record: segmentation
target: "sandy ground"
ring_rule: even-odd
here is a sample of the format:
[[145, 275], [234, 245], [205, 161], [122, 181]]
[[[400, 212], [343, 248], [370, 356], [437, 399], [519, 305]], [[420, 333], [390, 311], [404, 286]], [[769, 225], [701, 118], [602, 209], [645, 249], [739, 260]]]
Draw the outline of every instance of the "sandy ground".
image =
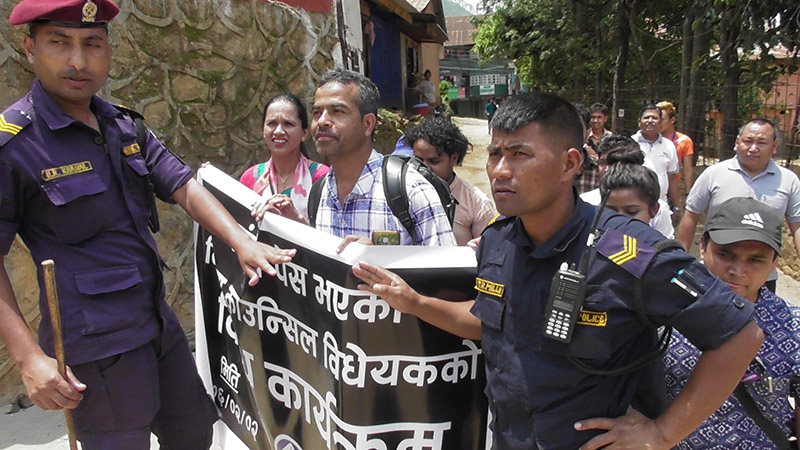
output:
[[[0, 449], [19, 450], [27, 449], [46, 450], [56, 450], [69, 449], [63, 413], [59, 411], [43, 411], [36, 407], [32, 407], [13, 414], [0, 414]], [[467, 155], [462, 166], [456, 169], [458, 175], [479, 188], [491, 196], [488, 179], [485, 173], [486, 149], [492, 137], [488, 135], [486, 120], [467, 118], [453, 118], [473, 145], [473, 150]], [[779, 276], [777, 292], [785, 299], [800, 306], [800, 283], [787, 276]], [[159, 449], [158, 445], [153, 437], [152, 449]]]

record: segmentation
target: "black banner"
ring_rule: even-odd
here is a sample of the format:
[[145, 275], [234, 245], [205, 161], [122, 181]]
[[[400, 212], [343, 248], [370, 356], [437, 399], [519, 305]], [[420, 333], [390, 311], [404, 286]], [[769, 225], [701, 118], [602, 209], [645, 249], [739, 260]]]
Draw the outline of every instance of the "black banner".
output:
[[349, 270], [354, 263], [363, 260], [390, 268], [422, 293], [458, 301], [474, 298], [475, 261], [473, 252], [466, 248], [389, 247], [350, 245], [341, 256], [334, 253], [340, 239], [271, 214], [258, 226], [250, 216], [249, 205], [257, 196], [211, 166], [200, 169], [201, 181], [258, 241], [281, 249], [297, 248], [292, 263], [276, 266], [278, 277], [263, 276], [257, 286], [249, 287], [232, 249], [200, 227], [195, 240], [198, 364], [227, 426], [249, 449], [314, 449], [481, 450], [485, 448], [486, 415], [485, 378], [480, 342], [459, 338], [395, 310], [378, 297], [355, 288], [359, 282]]

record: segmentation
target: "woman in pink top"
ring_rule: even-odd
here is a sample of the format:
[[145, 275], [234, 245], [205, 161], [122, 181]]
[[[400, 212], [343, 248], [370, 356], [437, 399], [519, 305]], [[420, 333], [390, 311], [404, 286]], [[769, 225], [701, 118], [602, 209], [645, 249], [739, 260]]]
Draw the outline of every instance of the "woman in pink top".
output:
[[308, 126], [308, 114], [305, 106], [299, 98], [291, 94], [284, 93], [275, 96], [267, 102], [264, 110], [263, 135], [265, 143], [270, 152], [270, 159], [266, 162], [254, 165], [246, 170], [240, 178], [240, 182], [262, 196], [263, 202], [254, 206], [253, 216], [260, 220], [265, 212], [282, 212], [291, 203], [301, 216], [307, 216], [307, 197], [313, 182], [327, 174], [329, 166], [309, 160], [305, 142], [309, 135]]

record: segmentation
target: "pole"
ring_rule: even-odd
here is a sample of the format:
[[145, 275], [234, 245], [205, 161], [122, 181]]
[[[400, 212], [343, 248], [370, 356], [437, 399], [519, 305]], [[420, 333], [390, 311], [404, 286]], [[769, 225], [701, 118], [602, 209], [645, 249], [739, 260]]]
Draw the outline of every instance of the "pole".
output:
[[[53, 260], [46, 260], [41, 263], [43, 270], [48, 307], [50, 314], [55, 352], [59, 374], [66, 380], [67, 380], [63, 336], [56, 284], [54, 262]], [[78, 450], [75, 434], [75, 429], [71, 410], [65, 408], [64, 411], [68, 434], [70, 450]]]

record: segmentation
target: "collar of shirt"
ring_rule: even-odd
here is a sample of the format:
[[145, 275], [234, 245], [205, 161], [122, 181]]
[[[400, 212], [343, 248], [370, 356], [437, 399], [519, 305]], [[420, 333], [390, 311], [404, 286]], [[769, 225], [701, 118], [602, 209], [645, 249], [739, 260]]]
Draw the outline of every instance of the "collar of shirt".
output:
[[[372, 149], [371, 153], [357, 182], [349, 195], [355, 195], [363, 197], [368, 195], [372, 190], [375, 183], [378, 172], [382, 168], [383, 155]], [[329, 180], [329, 196], [343, 204], [343, 200], [338, 198], [338, 193], [336, 184], [336, 180], [334, 175], [335, 167], [332, 166], [328, 174]]]
[[[39, 115], [52, 131], [53, 130], [64, 128], [78, 121], [74, 118], [66, 113], [44, 89], [38, 79], [35, 80], [31, 90], [31, 103], [35, 106], [38, 117]], [[96, 96], [92, 96], [90, 108], [97, 115], [101, 116], [114, 117], [122, 113], [112, 105]]]
[[575, 209], [568, 222], [544, 243], [540, 247], [536, 248], [526, 231], [521, 219], [519, 217], [515, 218], [513, 225], [506, 238], [515, 245], [526, 249], [532, 258], [542, 259], [549, 258], [557, 254], [564, 252], [581, 234], [588, 221], [591, 221], [596, 211], [594, 207], [584, 202], [577, 196], [577, 192], [573, 188], [573, 193], [575, 200]]
[[598, 141], [599, 142], [604, 137], [612, 134], [610, 131], [604, 128], [603, 133], [599, 136], [594, 134], [594, 132], [590, 129], [589, 139], [594, 139]]
[[737, 171], [750, 178], [754, 180], [768, 174], [773, 175], [777, 173], [779, 169], [775, 163], [774, 160], [770, 159], [765, 170], [751, 177], [741, 166], [738, 159], [738, 156], [734, 156], [730, 161], [730, 166], [727, 168], [730, 170]]
[[[791, 339], [787, 340], [786, 335], [791, 334], [796, 335], [800, 330], [800, 308], [785, 301], [767, 288], [762, 286], [759, 291], [758, 297], [754, 307], [755, 313], [754, 319], [765, 335], [765, 345], [767, 341], [784, 342], [791, 342]], [[781, 352], [787, 355], [791, 353], [791, 360], [796, 361], [795, 349], [788, 345], [780, 349], [774, 348], [769, 352]], [[764, 359], [773, 361], [765, 361], [769, 365], [782, 364], [780, 358], [769, 357]], [[764, 358], [765, 349], [763, 346], [759, 353]]]
[[652, 145], [660, 144], [662, 140], [662, 136], [659, 132], [656, 140], [651, 142], [652, 141], [647, 140], [642, 134], [641, 129], [640, 131], [636, 131], [638, 132], [631, 137], [638, 142], [645, 142]]

